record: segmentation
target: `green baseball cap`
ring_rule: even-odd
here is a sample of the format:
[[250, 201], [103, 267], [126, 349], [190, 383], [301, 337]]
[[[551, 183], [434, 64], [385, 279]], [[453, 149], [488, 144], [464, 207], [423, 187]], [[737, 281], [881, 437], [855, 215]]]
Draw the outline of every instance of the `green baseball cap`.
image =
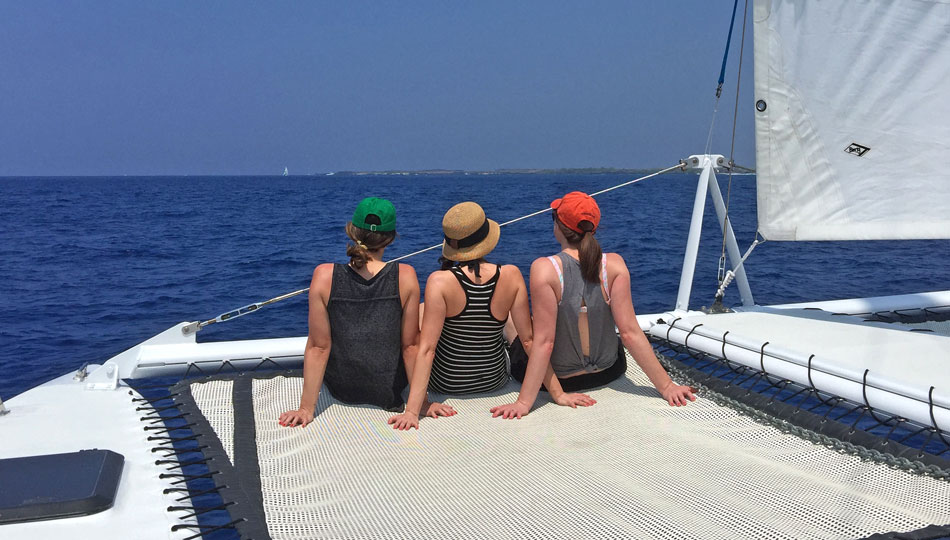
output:
[[394, 207], [392, 203], [385, 199], [373, 197], [363, 198], [357, 206], [354, 212], [352, 220], [353, 225], [359, 228], [377, 232], [388, 232], [395, 231], [396, 221], [396, 216]]

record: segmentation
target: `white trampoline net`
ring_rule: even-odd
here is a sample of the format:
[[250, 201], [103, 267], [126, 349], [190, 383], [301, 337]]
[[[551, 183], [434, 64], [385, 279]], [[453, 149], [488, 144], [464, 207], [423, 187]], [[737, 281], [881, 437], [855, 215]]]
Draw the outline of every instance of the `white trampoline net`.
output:
[[447, 400], [460, 413], [454, 417], [422, 420], [420, 431], [396, 432], [386, 422], [391, 413], [377, 408], [345, 405], [321, 391], [316, 420], [305, 429], [278, 426], [279, 413], [297, 406], [303, 379], [282, 377], [254, 380], [253, 390], [262, 493], [268, 528], [273, 538], [403, 539], [410, 538], [856, 538], [879, 532], [913, 530], [932, 524], [950, 524], [950, 482], [917, 476], [835, 452], [765, 426], [702, 398], [687, 407], [673, 408], [662, 401], [632, 361], [628, 377], [590, 393], [599, 402], [591, 408], [568, 409], [546, 401], [521, 420], [492, 419], [488, 408], [516, 399], [518, 388], [514, 383], [491, 395]]
[[233, 433], [234, 429], [233, 418], [232, 393], [233, 382], [223, 380], [210, 383], [197, 383], [190, 386], [191, 393], [199, 409], [214, 431], [221, 443], [230, 462], [234, 463], [233, 446]]

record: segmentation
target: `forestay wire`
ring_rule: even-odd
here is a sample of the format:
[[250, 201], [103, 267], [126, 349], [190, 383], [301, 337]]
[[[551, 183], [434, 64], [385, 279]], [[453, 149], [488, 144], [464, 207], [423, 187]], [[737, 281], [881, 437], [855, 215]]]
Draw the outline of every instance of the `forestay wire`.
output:
[[[223, 313], [215, 318], [189, 324], [182, 329], [185, 334], [193, 333], [211, 324], [227, 321], [256, 311], [265, 306], [300, 295], [309, 291], [309, 287], [278, 296], [268, 300], [251, 304]], [[632, 180], [624, 182], [590, 194], [593, 197], [652, 178], [677, 169], [684, 170], [684, 161], [678, 164]], [[402, 260], [442, 247], [442, 242], [429, 247], [391, 259], [389, 263]], [[551, 211], [551, 208], [546, 208], [502, 223], [498, 226], [503, 227]]]
[[[725, 78], [728, 56], [731, 45], [731, 40], [735, 22], [738, 0], [734, 0], [734, 4], [726, 43], [716, 90], [713, 111], [706, 142], [705, 154], [709, 154], [711, 146], [714, 127], [716, 118], [718, 113], [719, 103]], [[744, 36], [745, 20], [743, 21], [743, 38]]]
[[[716, 302], [721, 303], [725, 290], [735, 276], [735, 273], [756, 246], [761, 243], [758, 239], [758, 231], [752, 245], [733, 270], [726, 272], [726, 230], [730, 225], [730, 216], [729, 212], [731, 196], [731, 186], [733, 177], [735, 144], [741, 78], [748, 9], [748, 0], [744, 0], [744, 7], [736, 85], [736, 91], [730, 150], [728, 180], [725, 204], [725, 215], [723, 220], [722, 229], [723, 236], [717, 276], [719, 284], [719, 288], [715, 296]], [[738, 0], [735, 0], [727, 44], [717, 88], [717, 104], [724, 79], [726, 64], [735, 18]]]

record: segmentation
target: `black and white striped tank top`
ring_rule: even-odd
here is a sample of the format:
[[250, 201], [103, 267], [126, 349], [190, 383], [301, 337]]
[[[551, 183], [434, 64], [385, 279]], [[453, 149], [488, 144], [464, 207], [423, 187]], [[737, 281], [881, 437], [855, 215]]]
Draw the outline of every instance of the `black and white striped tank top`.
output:
[[500, 275], [500, 265], [494, 276], [483, 284], [474, 284], [458, 266], [450, 270], [458, 280], [466, 296], [466, 305], [460, 314], [446, 318], [436, 349], [430, 381], [430, 388], [437, 392], [451, 394], [486, 392], [502, 386], [508, 380], [506, 351], [503, 330], [506, 320], [498, 320], [491, 314], [490, 303]]

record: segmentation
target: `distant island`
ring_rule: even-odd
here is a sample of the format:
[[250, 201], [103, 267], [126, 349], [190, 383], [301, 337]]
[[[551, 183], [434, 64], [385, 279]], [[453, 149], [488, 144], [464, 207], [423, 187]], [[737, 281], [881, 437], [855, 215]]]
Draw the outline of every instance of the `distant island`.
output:
[[[520, 174], [529, 175], [612, 174], [620, 174], [639, 175], [650, 174], [663, 169], [660, 168], [624, 168], [602, 167], [589, 167], [587, 168], [562, 168], [550, 169], [542, 168], [520, 169], [498, 169], [486, 171], [455, 170], [449, 169], [401, 170], [366, 171], [342, 171], [315, 173], [316, 175], [371, 176], [385, 175], [394, 176], [427, 175], [432, 176], [450, 175], [452, 176], [467, 175], [483, 176]], [[745, 174], [754, 173], [755, 170], [737, 165], [733, 168], [735, 173]]]

